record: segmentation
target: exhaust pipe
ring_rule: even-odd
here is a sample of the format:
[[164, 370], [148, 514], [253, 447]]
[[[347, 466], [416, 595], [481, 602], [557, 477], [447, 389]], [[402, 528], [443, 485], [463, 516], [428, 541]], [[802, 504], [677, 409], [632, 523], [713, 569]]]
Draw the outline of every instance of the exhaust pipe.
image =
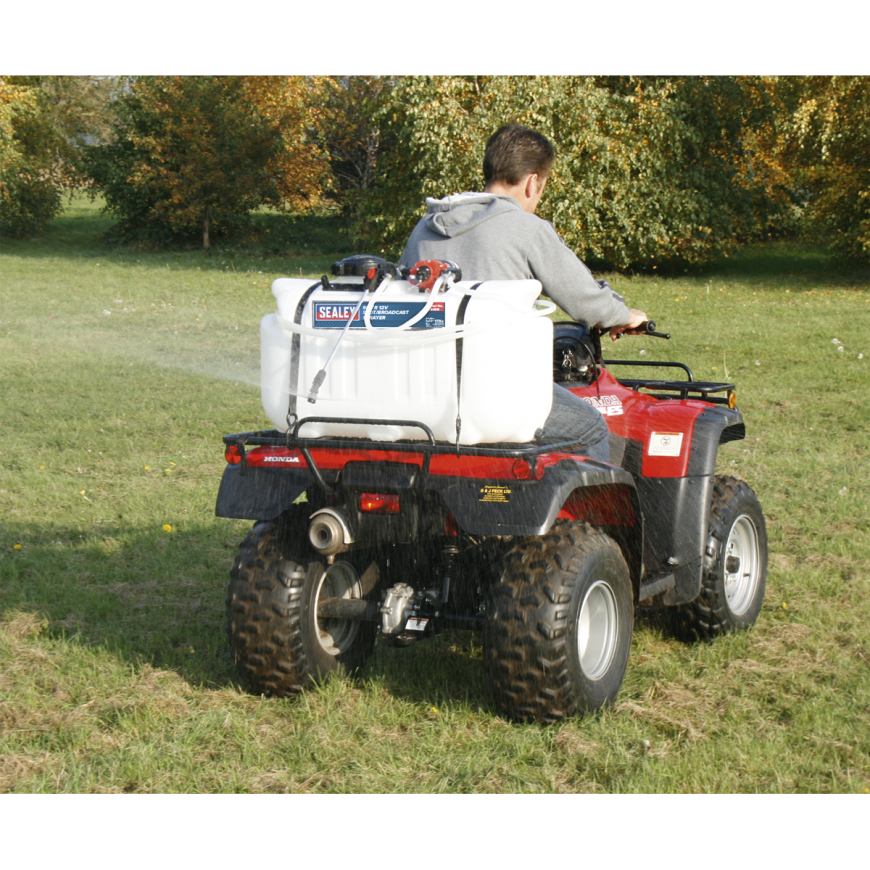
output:
[[331, 508], [325, 508], [312, 515], [309, 530], [309, 539], [313, 547], [323, 555], [334, 555], [347, 549], [353, 540], [348, 523], [341, 513]]

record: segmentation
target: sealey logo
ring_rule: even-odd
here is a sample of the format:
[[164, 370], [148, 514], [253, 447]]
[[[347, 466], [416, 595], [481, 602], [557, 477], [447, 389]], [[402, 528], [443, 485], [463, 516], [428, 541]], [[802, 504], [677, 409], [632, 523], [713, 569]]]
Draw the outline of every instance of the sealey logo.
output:
[[588, 403], [597, 409], [602, 415], [609, 416], [622, 415], [624, 412], [622, 402], [618, 397], [611, 395], [603, 396], [597, 397], [581, 397]]
[[[321, 322], [346, 322], [354, 312], [356, 305], [325, 303], [317, 303], [315, 306], [315, 320]], [[356, 321], [360, 320], [360, 314], [358, 311], [353, 319]]]

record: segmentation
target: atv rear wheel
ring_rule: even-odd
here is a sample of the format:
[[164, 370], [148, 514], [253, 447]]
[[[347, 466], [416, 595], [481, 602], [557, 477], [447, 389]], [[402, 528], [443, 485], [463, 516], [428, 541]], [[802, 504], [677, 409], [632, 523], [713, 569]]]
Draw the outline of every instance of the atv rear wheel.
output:
[[[297, 517], [283, 522], [258, 523], [242, 544], [232, 571], [226, 599], [227, 631], [236, 662], [246, 682], [255, 693], [276, 696], [296, 695], [308, 685], [332, 672], [352, 674], [363, 665], [373, 650], [377, 629], [374, 623], [343, 619], [317, 620], [318, 598], [364, 598], [363, 582], [355, 565], [348, 560], [337, 559], [330, 566], [307, 545], [300, 534], [302, 524]], [[367, 585], [372, 586], [371, 577], [367, 575]], [[377, 571], [373, 563], [368, 570]]]
[[627, 667], [633, 628], [633, 592], [628, 568], [618, 545], [609, 537], [580, 522], [556, 525], [546, 536], [524, 539], [506, 556], [505, 569], [488, 598], [484, 634], [484, 655], [487, 674], [496, 702], [506, 715], [515, 720], [550, 722], [612, 704], [621, 688]]
[[677, 635], [685, 640], [705, 639], [749, 628], [755, 623], [762, 607], [766, 584], [768, 545], [765, 519], [756, 495], [746, 483], [736, 478], [720, 476], [715, 481], [710, 518], [708, 542], [700, 594], [693, 602], [675, 608], [670, 621]]

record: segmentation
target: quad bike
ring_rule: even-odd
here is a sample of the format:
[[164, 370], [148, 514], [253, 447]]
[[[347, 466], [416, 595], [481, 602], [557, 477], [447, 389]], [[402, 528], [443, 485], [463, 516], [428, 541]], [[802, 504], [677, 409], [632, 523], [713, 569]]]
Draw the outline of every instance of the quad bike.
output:
[[[482, 631], [486, 674], [499, 710], [513, 720], [550, 722], [613, 704], [626, 674], [636, 607], [654, 608], [685, 638], [708, 638], [750, 627], [759, 615], [765, 590], [767, 547], [765, 520], [755, 493], [742, 481], [714, 473], [719, 445], [746, 437], [733, 384], [696, 381], [683, 363], [602, 360], [600, 333], [578, 322], [561, 322], [552, 327], [551, 378], [602, 412], [611, 434], [611, 463], [596, 462], [583, 455], [578, 442], [540, 445], [534, 441], [466, 444], [436, 436], [431, 425], [415, 419], [308, 416], [324, 382], [325, 364], [307, 393], [292, 394], [285, 428], [224, 435], [226, 465], [217, 500], [217, 516], [255, 520], [233, 566], [226, 600], [228, 637], [243, 679], [254, 693], [291, 696], [333, 671], [352, 675], [367, 661], [377, 641], [402, 648], [451, 628]], [[337, 292], [348, 274], [362, 274], [365, 290], [396, 275], [396, 268], [375, 258], [351, 258], [333, 267], [334, 283], [324, 278], [305, 292]], [[627, 365], [679, 371], [679, 379], [618, 378], [614, 372]], [[384, 440], [352, 434], [362, 425], [404, 436]], [[433, 281], [426, 264], [416, 265], [416, 284]]]

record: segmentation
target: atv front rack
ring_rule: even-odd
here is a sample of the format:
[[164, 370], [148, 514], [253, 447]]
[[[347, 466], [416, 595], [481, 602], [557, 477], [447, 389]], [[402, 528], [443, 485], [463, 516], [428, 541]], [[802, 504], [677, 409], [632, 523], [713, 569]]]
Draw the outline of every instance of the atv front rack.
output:
[[[624, 360], [602, 360], [602, 364], [606, 367], [623, 365], [628, 366], [665, 368], [679, 368], [686, 372], [688, 379], [679, 381], [641, 378], [616, 378], [620, 384], [637, 392], [644, 390], [657, 391], [650, 394], [659, 399], [677, 399], [700, 398], [709, 403], [727, 405], [734, 408], [734, 384], [730, 383], [695, 381], [690, 368], [684, 364], [679, 362]], [[726, 393], [717, 397], [716, 393]]]

